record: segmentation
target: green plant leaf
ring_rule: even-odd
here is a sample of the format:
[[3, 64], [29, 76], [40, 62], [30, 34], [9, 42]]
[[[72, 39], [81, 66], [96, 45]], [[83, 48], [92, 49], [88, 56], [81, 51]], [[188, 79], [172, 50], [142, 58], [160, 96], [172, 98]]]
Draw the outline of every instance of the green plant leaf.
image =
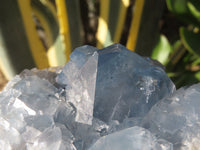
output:
[[[198, 5], [193, 4], [192, 2], [188, 2], [187, 5], [190, 12], [191, 12], [192, 15], [193, 15], [194, 17], [197, 18], [198, 21], [200, 21], [200, 8], [195, 7], [198, 6]], [[200, 2], [200, 1], [199, 1]], [[199, 5], [200, 6], [200, 5]]]
[[170, 11], [178, 17], [176, 18], [178, 18], [183, 21], [187, 23], [192, 24], [196, 26], [200, 26], [200, 23], [196, 16], [198, 16], [197, 11], [199, 7], [195, 5], [199, 4], [198, 0], [166, 0], [167, 6]]
[[158, 60], [160, 62], [164, 65], [166, 65], [168, 61], [169, 55], [172, 50], [172, 48], [168, 40], [164, 35], [160, 35], [159, 41], [158, 42], [154, 48], [152, 54], [152, 58]]
[[181, 27], [180, 30], [180, 36], [183, 43], [187, 50], [192, 53], [198, 56], [200, 56], [200, 33], [195, 33], [192, 31], [190, 31], [183, 27]]
[[200, 64], [200, 58], [197, 58], [196, 60], [192, 62], [193, 67], [195, 65], [196, 65]]
[[194, 73], [196, 74], [194, 75], [197, 80], [200, 81], [200, 71], [196, 72], [198, 73]]
[[189, 12], [187, 6], [187, 1], [189, 0], [169, 0], [165, 1], [167, 2], [168, 9], [172, 12], [176, 14], [185, 14]]

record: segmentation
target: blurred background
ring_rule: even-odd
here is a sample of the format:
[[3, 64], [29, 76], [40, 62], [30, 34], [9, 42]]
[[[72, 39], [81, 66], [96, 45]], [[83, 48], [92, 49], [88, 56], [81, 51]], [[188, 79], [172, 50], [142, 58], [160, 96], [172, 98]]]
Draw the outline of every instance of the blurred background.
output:
[[0, 7], [0, 90], [11, 79], [25, 69], [30, 69], [35, 67], [42, 69], [66, 64], [69, 59], [69, 55], [75, 48], [86, 44], [94, 46], [101, 49], [114, 43], [121, 43], [129, 49], [143, 56], [147, 56], [157, 60], [165, 66], [165, 70], [170, 78], [173, 80], [178, 88], [182, 86], [196, 83], [200, 81], [200, 33], [199, 29], [200, 25], [200, 0], [2, 0]]

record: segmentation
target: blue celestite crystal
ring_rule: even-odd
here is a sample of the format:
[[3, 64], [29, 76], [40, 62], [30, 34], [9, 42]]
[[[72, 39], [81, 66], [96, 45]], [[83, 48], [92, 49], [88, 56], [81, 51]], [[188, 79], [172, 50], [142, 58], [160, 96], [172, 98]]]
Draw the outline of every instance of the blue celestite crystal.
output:
[[[84, 109], [88, 112], [94, 112], [94, 116], [108, 123], [109, 121], [114, 120], [123, 121], [124, 118], [135, 117], [143, 117], [156, 102], [174, 91], [175, 87], [162, 68], [152, 63], [146, 59], [132, 52], [119, 44], [115, 44], [111, 46], [100, 50], [90, 46], [85, 46], [75, 49], [68, 64], [64, 67], [62, 72], [58, 75], [57, 80], [60, 83], [66, 85], [67, 99], [73, 103], [77, 106], [77, 114], [76, 121], [87, 123], [91, 123], [92, 116], [85, 114]], [[88, 108], [83, 104], [87, 103]], [[86, 51], [85, 49], [90, 49]]]
[[156, 61], [142, 57], [131, 51], [119, 44], [115, 44], [100, 50], [94, 47], [86, 45], [75, 49], [70, 56], [70, 61], [63, 67], [50, 68], [42, 70], [35, 69], [29, 70], [25, 70], [10, 81], [0, 94], [0, 149], [5, 150], [89, 150], [108, 150], [112, 149], [119, 150], [179, 150], [188, 149], [195, 150], [199, 148], [200, 142], [200, 138], [199, 134], [200, 130], [199, 122], [200, 104], [199, 100], [200, 94], [200, 85], [198, 84], [187, 88], [183, 88], [176, 91], [175, 86], [165, 72], [163, 66]]

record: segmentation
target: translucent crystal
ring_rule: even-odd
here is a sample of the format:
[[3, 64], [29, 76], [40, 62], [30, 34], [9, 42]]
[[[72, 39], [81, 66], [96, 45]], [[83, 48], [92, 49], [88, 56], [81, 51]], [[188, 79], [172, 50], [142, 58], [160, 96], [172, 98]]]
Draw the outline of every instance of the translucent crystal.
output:
[[143, 128], [135, 126], [135, 127], [128, 128], [114, 133], [103, 137], [98, 140], [89, 150], [132, 150], [173, 150], [173, 148], [172, 144], [164, 140], [162, 140], [162, 143], [160, 139], [159, 142], [153, 134], [152, 134], [147, 130]]
[[70, 57], [71, 59], [58, 76], [56, 81], [62, 85], [66, 85], [66, 95], [69, 102], [70, 102], [76, 107], [77, 111], [75, 120], [78, 122], [92, 125], [93, 112], [93, 108], [95, 92], [96, 80], [97, 68], [98, 58], [98, 54], [94, 51], [96, 51], [96, 48], [89, 46], [84, 46], [74, 50], [74, 51]]
[[143, 117], [156, 102], [167, 95], [171, 93], [175, 90], [175, 87], [162, 68], [148, 61], [142, 57], [134, 53], [127, 49], [123, 46], [119, 44], [115, 44], [111, 46], [98, 51], [99, 56], [98, 59], [98, 65], [96, 85], [95, 95], [94, 116], [104, 121], [108, 122], [111, 120], [117, 120], [122, 122], [124, 118], [131, 117]]
[[90, 56], [97, 50], [98, 50], [97, 48], [90, 46], [86, 45], [81, 47], [76, 48], [70, 56], [70, 61], [64, 66], [62, 70], [58, 75], [56, 79], [57, 83], [58, 83], [62, 86], [65, 86], [75, 79], [76, 79], [78, 75], [80, 70], [82, 67], [87, 61]]
[[200, 117], [200, 99], [199, 101], [200, 93], [200, 84], [199, 84], [188, 87], [185, 87], [180, 89], [177, 91], [172, 95], [165, 98], [154, 105], [151, 110], [148, 114], [144, 119], [143, 122], [143, 126], [148, 129], [154, 133], [158, 136], [167, 140], [173, 143], [174, 145], [174, 149], [176, 150], [195, 149], [199, 149], [196, 147], [199, 147], [200, 143], [200, 134], [199, 136], [200, 130], [200, 126], [199, 124], [200, 120], [199, 115]]

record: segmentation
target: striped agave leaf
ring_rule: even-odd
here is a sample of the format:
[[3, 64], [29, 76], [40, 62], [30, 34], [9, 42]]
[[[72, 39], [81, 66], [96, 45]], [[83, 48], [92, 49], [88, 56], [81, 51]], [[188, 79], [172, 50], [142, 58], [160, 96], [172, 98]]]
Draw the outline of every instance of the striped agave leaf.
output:
[[81, 46], [83, 43], [83, 30], [80, 13], [80, 5], [78, 0], [56, 0], [56, 2], [58, 18], [60, 26], [60, 32], [65, 45], [65, 48], [67, 60], [69, 60], [69, 56], [72, 50], [79, 46]]
[[46, 51], [50, 67], [51, 66], [55, 66], [62, 65], [66, 63], [66, 56], [64, 44], [61, 38], [61, 36], [59, 32], [59, 26], [57, 18], [56, 11], [55, 7], [48, 1], [47, 0], [43, 1], [36, 0], [32, 0], [31, 6], [33, 14], [37, 18], [43, 29], [43, 33], [45, 37], [43, 38], [44, 46], [46, 47]]
[[[5, 0], [7, 1], [2, 1], [0, 7], [0, 15], [1, 13], [0, 22], [0, 57], [0, 66], [5, 75], [7, 79], [11, 79], [13, 76], [21, 71], [25, 68], [31, 68], [35, 66], [35, 63], [39, 64], [40, 60], [43, 64], [38, 66], [41, 68], [46, 67], [48, 67], [48, 62], [46, 56], [41, 55], [41, 56], [33, 52], [34, 47], [38, 47], [37, 51], [40, 51], [40, 47], [37, 40], [38, 38], [34, 39], [38, 35], [33, 33], [33, 37], [30, 37], [32, 32], [36, 29], [35, 28], [32, 24], [33, 22], [30, 9], [28, 2], [29, 1], [17, 0], [19, 1]], [[36, 42], [35, 46], [31, 44], [31, 39], [29, 38], [33, 38], [33, 39]], [[27, 20], [25, 23], [24, 18], [25, 18], [29, 17], [31, 18], [29, 24]], [[37, 57], [39, 62], [35, 62], [32, 56], [33, 53], [36, 60], [37, 59]], [[26, 9], [22, 11], [23, 8], [27, 8]], [[39, 58], [43, 58], [42, 60]]]
[[163, 9], [164, 9], [165, 1], [155, 0], [147, 1], [149, 0], [135, 0], [135, 3], [134, 8], [132, 21], [128, 38], [127, 44], [127, 48], [137, 52], [138, 53], [142, 55], [149, 56], [151, 55], [152, 50], [156, 43], [159, 38], [159, 34], [158, 29], [159, 21], [162, 15]]
[[101, 0], [100, 3], [100, 10], [99, 23], [97, 32], [96, 36], [97, 40], [97, 46], [98, 48], [102, 48], [110, 45], [114, 43], [118, 43], [120, 40], [121, 35], [122, 33], [124, 22], [125, 22], [126, 12], [129, 5], [129, 0]]

